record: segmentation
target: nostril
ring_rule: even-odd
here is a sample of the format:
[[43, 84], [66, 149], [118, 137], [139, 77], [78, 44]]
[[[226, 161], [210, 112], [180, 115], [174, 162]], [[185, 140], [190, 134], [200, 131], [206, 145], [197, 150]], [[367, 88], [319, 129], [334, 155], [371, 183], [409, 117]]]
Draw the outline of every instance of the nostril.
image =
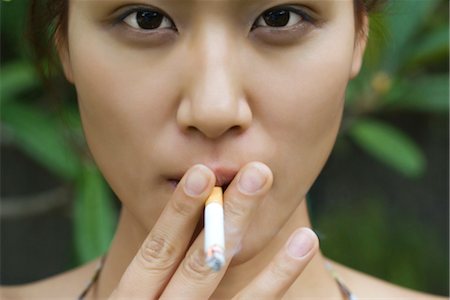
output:
[[240, 134], [243, 130], [242, 126], [237, 125], [231, 127], [227, 129], [225, 129], [214, 131], [212, 129], [206, 130], [202, 130], [194, 126], [189, 126], [185, 128], [185, 133], [188, 134], [193, 134], [200, 133], [208, 137], [209, 138], [216, 138], [226, 134], [227, 135], [231, 134], [232, 135], [236, 135]]
[[241, 126], [237, 125], [233, 126], [229, 129], [230, 132], [234, 132], [238, 133], [241, 132], [242, 128], [243, 129]]
[[[225, 134], [230, 134], [237, 135], [243, 132], [251, 124], [252, 114], [249, 108], [238, 103], [230, 98], [223, 101], [218, 100], [212, 105], [209, 103], [204, 103], [197, 98], [193, 99], [189, 98], [181, 103], [177, 113], [177, 119], [178, 125], [182, 131], [186, 134], [196, 135], [200, 133], [208, 138], [218, 138]], [[222, 102], [226, 104], [221, 104]]]

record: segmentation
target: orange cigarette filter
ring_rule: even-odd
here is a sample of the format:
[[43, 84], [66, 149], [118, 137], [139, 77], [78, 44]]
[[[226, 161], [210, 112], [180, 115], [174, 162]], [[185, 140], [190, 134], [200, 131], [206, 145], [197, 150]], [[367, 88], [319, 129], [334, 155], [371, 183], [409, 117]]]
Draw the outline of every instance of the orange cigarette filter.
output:
[[222, 205], [223, 205], [223, 195], [222, 188], [220, 187], [214, 187], [212, 192], [211, 194], [206, 201], [205, 205], [207, 205], [214, 202], [219, 204]]

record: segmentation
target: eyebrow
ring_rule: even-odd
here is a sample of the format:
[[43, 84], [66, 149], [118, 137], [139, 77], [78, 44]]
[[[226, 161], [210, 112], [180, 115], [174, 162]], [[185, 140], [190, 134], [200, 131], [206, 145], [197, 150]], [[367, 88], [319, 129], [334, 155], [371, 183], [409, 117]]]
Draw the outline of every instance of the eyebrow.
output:
[[325, 14], [329, 14], [333, 9], [332, 7], [344, 0], [254, 0], [136, 0], [132, 1], [128, 0], [74, 0], [79, 3], [87, 6], [90, 13], [100, 16], [111, 14], [119, 8], [125, 6], [131, 5], [136, 6], [150, 6], [168, 13], [172, 13], [176, 12], [180, 15], [190, 14], [195, 13], [197, 8], [203, 3], [223, 3], [224, 5], [220, 10], [228, 10], [230, 15], [234, 18], [239, 19], [245, 22], [249, 14], [255, 18], [257, 13], [259, 14], [272, 7], [283, 5], [289, 6], [296, 5], [303, 5], [308, 7], [315, 11], [319, 11]]

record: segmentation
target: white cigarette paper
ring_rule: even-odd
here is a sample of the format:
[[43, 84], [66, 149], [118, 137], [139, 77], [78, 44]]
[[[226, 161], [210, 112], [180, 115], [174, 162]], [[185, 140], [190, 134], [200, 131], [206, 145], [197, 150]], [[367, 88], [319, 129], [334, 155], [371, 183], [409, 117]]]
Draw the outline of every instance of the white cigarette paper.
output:
[[204, 245], [204, 249], [206, 256], [206, 264], [215, 271], [219, 271], [225, 263], [225, 249], [224, 226], [223, 199], [222, 187], [214, 187], [212, 192], [205, 204], [204, 223], [204, 230], [205, 234]]

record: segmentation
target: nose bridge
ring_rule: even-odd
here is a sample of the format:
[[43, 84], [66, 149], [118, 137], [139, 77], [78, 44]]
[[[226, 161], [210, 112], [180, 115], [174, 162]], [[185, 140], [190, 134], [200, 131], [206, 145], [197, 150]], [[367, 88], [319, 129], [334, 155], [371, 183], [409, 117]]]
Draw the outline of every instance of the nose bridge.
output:
[[208, 26], [199, 26], [191, 37], [187, 60], [189, 60], [190, 74], [178, 115], [179, 122], [183, 127], [196, 129], [209, 137], [215, 137], [219, 136], [228, 130], [235, 127], [244, 127], [248, 125], [249, 117], [249, 111], [242, 101], [243, 95], [240, 86], [240, 81], [238, 77], [238, 60], [235, 42], [229, 29], [217, 22], [208, 21]]
[[233, 74], [233, 66], [235, 58], [233, 54], [234, 52], [233, 46], [228, 37], [229, 34], [218, 26], [211, 26], [198, 37], [195, 42], [197, 46], [192, 47], [193, 52], [191, 57], [195, 58], [194, 59], [193, 81], [191, 86], [193, 103], [199, 110], [213, 108], [218, 111], [223, 110], [229, 110], [235, 103], [235, 95], [237, 87], [234, 83], [236, 74]]

